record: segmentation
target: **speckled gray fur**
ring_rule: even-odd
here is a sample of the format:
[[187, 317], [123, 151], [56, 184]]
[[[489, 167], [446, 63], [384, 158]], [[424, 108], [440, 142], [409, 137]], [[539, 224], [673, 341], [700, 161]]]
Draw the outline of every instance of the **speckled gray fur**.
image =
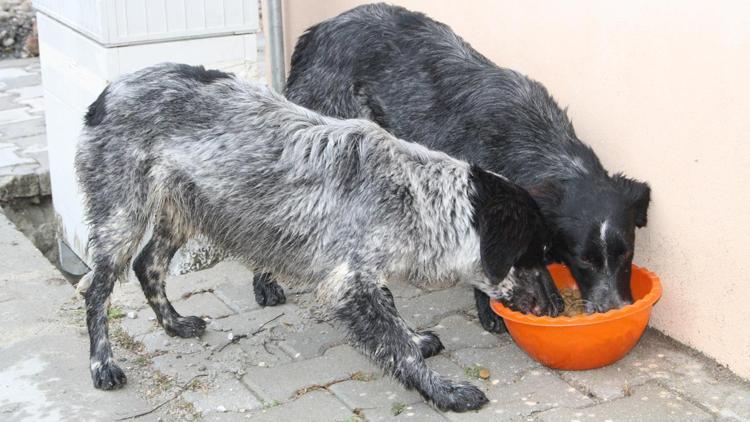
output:
[[[170, 258], [188, 238], [199, 235], [256, 268], [269, 271], [292, 284], [316, 284], [319, 302], [347, 329], [350, 341], [406, 386], [415, 389], [442, 409], [462, 411], [478, 408], [488, 400], [477, 387], [449, 382], [427, 367], [423, 357], [441, 349], [439, 338], [429, 333], [414, 333], [398, 315], [386, 283], [391, 277], [407, 277], [420, 284], [458, 280], [474, 284], [492, 296], [511, 302], [527, 293], [536, 295], [540, 287], [517, 284], [516, 274], [541, 271], [544, 230], [538, 210], [527, 193], [503, 178], [422, 146], [400, 141], [370, 121], [327, 118], [291, 103], [263, 86], [254, 85], [224, 73], [176, 64], [162, 64], [125, 76], [111, 84], [90, 108], [76, 158], [77, 173], [85, 196], [93, 261], [92, 285], [86, 293], [87, 320], [91, 343], [91, 371], [95, 387], [112, 390], [125, 384], [125, 374], [114, 364], [107, 334], [106, 301], [117, 278], [122, 277], [134, 256], [133, 268], [158, 319], [169, 334], [188, 337], [201, 335], [206, 323], [198, 317], [178, 315], [165, 295], [164, 280]], [[136, 248], [149, 228], [154, 232], [140, 253]]]

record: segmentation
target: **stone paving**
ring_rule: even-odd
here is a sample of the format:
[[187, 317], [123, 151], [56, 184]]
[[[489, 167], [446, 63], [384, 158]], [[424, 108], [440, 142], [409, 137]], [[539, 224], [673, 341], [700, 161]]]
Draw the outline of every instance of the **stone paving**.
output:
[[43, 96], [39, 63], [38, 58], [0, 61], [0, 202], [15, 198], [33, 197], [50, 194], [49, 171], [45, 132]]
[[[252, 300], [252, 273], [236, 262], [224, 262], [210, 270], [169, 278], [167, 292], [183, 315], [199, 315], [210, 321], [206, 333], [199, 339], [170, 338], [156, 324], [137, 283], [130, 281], [116, 287], [112, 305], [119, 317], [115, 321], [116, 338], [128, 346], [116, 353], [130, 374], [139, 364], [146, 375], [136, 389], [153, 389], [153, 379], [167, 379], [173, 385], [185, 385], [199, 377], [200, 383], [179, 395], [181, 409], [190, 409], [189, 416], [209, 420], [268, 420], [375, 421], [388, 420], [431, 421], [492, 421], [505, 420], [532, 421], [709, 420], [750, 421], [750, 386], [721, 367], [651, 329], [629, 356], [611, 366], [594, 371], [570, 372], [549, 370], [530, 359], [507, 336], [484, 333], [474, 315], [471, 290], [462, 285], [432, 292], [399, 283], [392, 286], [398, 309], [414, 328], [430, 328], [440, 336], [447, 350], [428, 360], [430, 366], [454, 380], [468, 380], [483, 389], [492, 402], [477, 413], [443, 413], [426, 404], [416, 392], [406, 390], [378, 370], [365, 357], [347, 345], [341, 332], [317, 313], [311, 292], [289, 291], [287, 305], [261, 308]], [[489, 380], [471, 377], [475, 364], [490, 370]]]

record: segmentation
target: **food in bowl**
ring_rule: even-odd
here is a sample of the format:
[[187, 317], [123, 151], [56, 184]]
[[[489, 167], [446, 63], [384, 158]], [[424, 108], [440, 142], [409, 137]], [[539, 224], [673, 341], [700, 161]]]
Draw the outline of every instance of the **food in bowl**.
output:
[[[492, 309], [503, 318], [509, 333], [518, 346], [534, 359], [551, 368], [570, 370], [582, 370], [598, 368], [613, 363], [626, 355], [639, 340], [647, 326], [652, 308], [661, 295], [662, 289], [658, 276], [646, 269], [633, 265], [631, 275], [631, 287], [634, 303], [602, 313], [554, 317], [523, 314], [506, 307], [498, 301], [491, 301]], [[548, 267], [556, 286], [560, 289], [578, 287], [571, 273], [564, 265], [554, 264]]]
[[560, 289], [560, 293], [563, 299], [564, 303], [564, 310], [561, 315], [570, 317], [584, 313], [584, 302], [582, 298], [580, 290], [576, 288], [564, 288]]

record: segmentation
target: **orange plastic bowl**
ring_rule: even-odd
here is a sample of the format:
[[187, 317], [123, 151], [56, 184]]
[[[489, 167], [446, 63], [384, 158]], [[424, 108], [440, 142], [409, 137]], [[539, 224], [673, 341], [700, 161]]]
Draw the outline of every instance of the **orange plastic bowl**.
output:
[[[663, 292], [658, 276], [646, 269], [632, 265], [631, 287], [634, 300], [633, 304], [604, 313], [586, 314], [569, 317], [563, 316], [554, 318], [547, 316], [540, 317], [516, 312], [493, 300], [491, 304], [493, 310], [504, 319], [507, 329], [518, 346], [534, 359], [551, 368], [569, 370], [582, 370], [598, 368], [615, 362], [628, 353], [641, 337], [648, 323], [652, 308]], [[558, 288], [577, 288], [576, 282], [565, 265], [553, 264], [548, 267]]]

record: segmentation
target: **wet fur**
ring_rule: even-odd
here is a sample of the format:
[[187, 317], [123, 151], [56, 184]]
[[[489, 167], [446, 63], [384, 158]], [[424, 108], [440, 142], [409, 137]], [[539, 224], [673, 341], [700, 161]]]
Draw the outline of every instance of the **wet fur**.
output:
[[[96, 388], [115, 389], [127, 382], [124, 374], [114, 361], [107, 333], [106, 304], [116, 279], [123, 277], [131, 260], [148, 302], [168, 334], [184, 337], [201, 336], [206, 323], [198, 317], [178, 315], [166, 296], [164, 282], [170, 258], [187, 239], [199, 234], [230, 254], [243, 258], [250, 266], [276, 273], [292, 283], [316, 285], [317, 299], [346, 330], [351, 342], [407, 387], [415, 389], [439, 408], [462, 411], [480, 408], [488, 399], [471, 384], [451, 382], [427, 367], [424, 358], [440, 351], [442, 345], [435, 334], [414, 332], [399, 316], [385, 282], [394, 276], [423, 284], [453, 280], [469, 282], [493, 296], [512, 302], [527, 286], [515, 283], [521, 273], [543, 269], [542, 254], [547, 231], [532, 197], [506, 179], [425, 147], [399, 140], [368, 120], [335, 120], [304, 109], [263, 87], [237, 79], [233, 75], [182, 65], [162, 64], [125, 76], [111, 84], [90, 108], [76, 158], [77, 175], [86, 199], [85, 207], [90, 229], [90, 251], [93, 258], [92, 284], [86, 293], [87, 322], [90, 338], [91, 375]], [[150, 227], [153, 234], [141, 251], [136, 250]]]
[[[573, 271], [591, 311], [604, 311], [631, 301], [629, 285], [635, 228], [644, 226], [650, 197], [649, 186], [619, 174], [609, 175], [591, 148], [579, 140], [569, 119], [541, 84], [515, 71], [499, 67], [475, 50], [448, 27], [421, 14], [396, 6], [373, 4], [356, 8], [309, 28], [299, 39], [293, 54], [286, 92], [287, 99], [323, 114], [343, 118], [369, 118], [400, 138], [427, 146], [504, 175], [530, 191], [539, 204], [546, 221], [554, 235], [548, 258], [566, 263]], [[479, 314], [486, 329], [497, 330], [502, 324], [489, 309], [486, 296], [477, 291]]]

